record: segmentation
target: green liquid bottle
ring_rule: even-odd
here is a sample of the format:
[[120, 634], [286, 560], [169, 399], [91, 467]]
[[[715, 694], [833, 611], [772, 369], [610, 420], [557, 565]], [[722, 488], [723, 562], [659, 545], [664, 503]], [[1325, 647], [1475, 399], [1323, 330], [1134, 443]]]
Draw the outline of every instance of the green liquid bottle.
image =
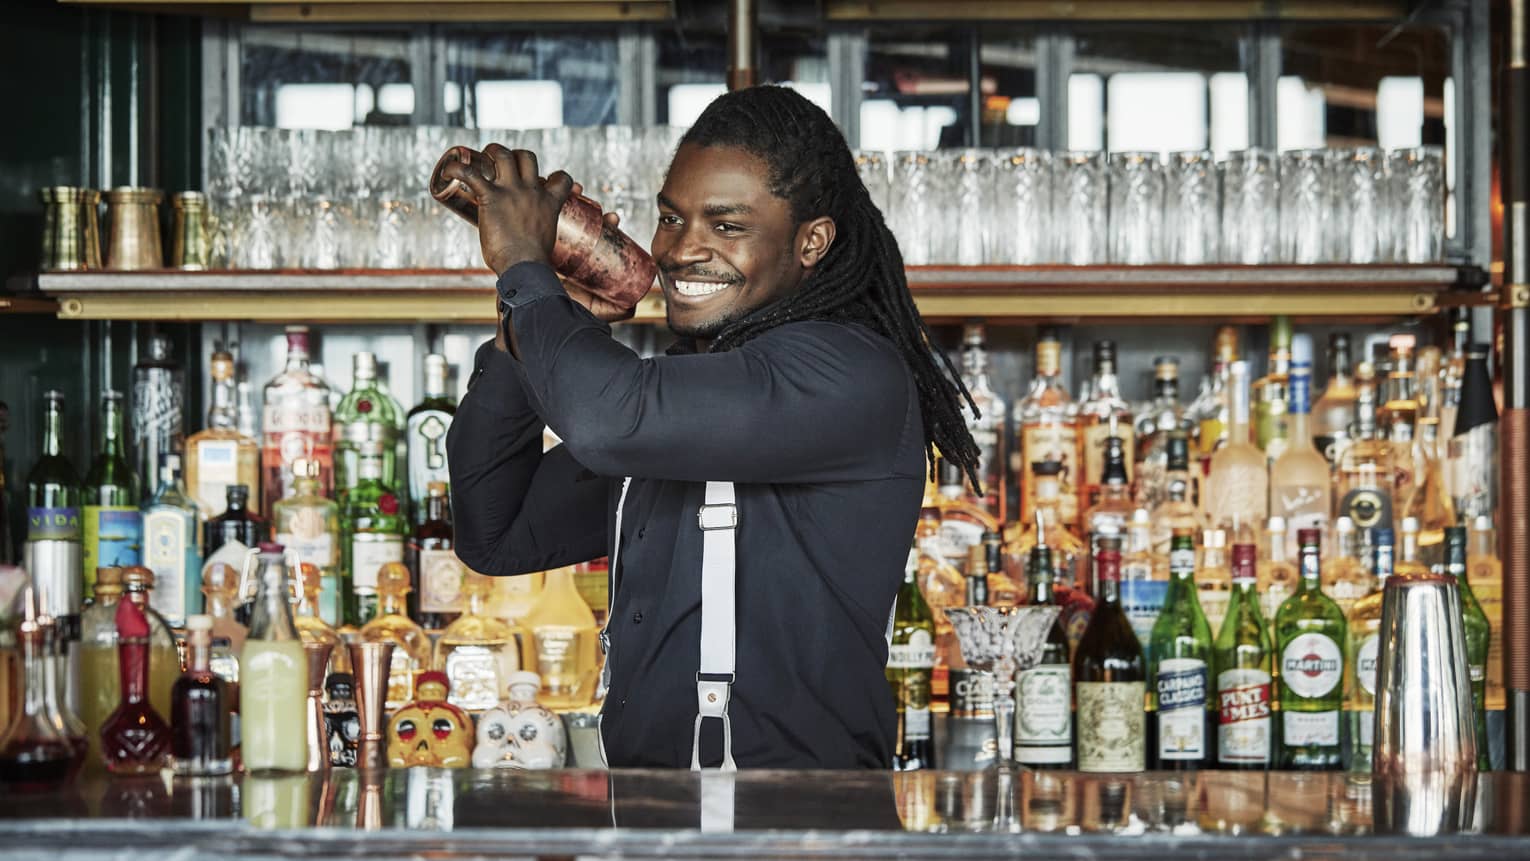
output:
[[1487, 667], [1491, 635], [1490, 624], [1469, 584], [1467, 576], [1467, 531], [1464, 527], [1452, 526], [1444, 530], [1446, 573], [1457, 580], [1462, 607], [1466, 648], [1471, 685], [1479, 770], [1491, 769], [1486, 729], [1485, 706]]
[[1240, 543], [1232, 547], [1232, 591], [1226, 615], [1214, 645], [1218, 707], [1217, 734], [1217, 760], [1219, 768], [1231, 770], [1261, 770], [1269, 767], [1273, 744], [1272, 687], [1272, 646], [1257, 592], [1257, 548], [1254, 544]]
[[904, 580], [896, 599], [889, 659], [885, 670], [897, 710], [898, 738], [893, 767], [899, 771], [935, 768], [930, 707], [935, 651], [934, 643], [935, 629], [933, 615], [919, 588], [917, 580], [921, 553], [916, 546], [909, 554]]
[[392, 444], [373, 440], [360, 444], [357, 483], [345, 496], [341, 509], [342, 541], [342, 577], [341, 592], [345, 623], [360, 626], [376, 617], [378, 604], [378, 575], [383, 565], [391, 562], [403, 564], [404, 558], [404, 540], [408, 531], [407, 519], [395, 490], [383, 480], [384, 457], [392, 452]]
[[110, 390], [103, 394], [101, 414], [101, 445], [82, 485], [83, 567], [86, 594], [92, 594], [96, 568], [103, 566], [123, 567], [142, 564], [142, 530], [137, 477], [125, 454], [123, 395]]
[[1166, 602], [1153, 626], [1150, 649], [1158, 767], [1167, 770], [1192, 769], [1211, 765], [1210, 727], [1214, 716], [1214, 701], [1209, 695], [1213, 637], [1199, 602], [1194, 580], [1195, 561], [1194, 532], [1190, 528], [1177, 527], [1172, 531], [1169, 558], [1170, 578]]
[[1346, 624], [1340, 607], [1321, 591], [1320, 530], [1304, 529], [1297, 534], [1300, 547], [1300, 579], [1297, 591], [1281, 604], [1275, 616], [1276, 637], [1280, 658], [1279, 689], [1282, 735], [1277, 764], [1280, 768], [1302, 770], [1334, 770], [1340, 768], [1342, 755], [1341, 724], [1344, 664], [1343, 645], [1346, 641]]

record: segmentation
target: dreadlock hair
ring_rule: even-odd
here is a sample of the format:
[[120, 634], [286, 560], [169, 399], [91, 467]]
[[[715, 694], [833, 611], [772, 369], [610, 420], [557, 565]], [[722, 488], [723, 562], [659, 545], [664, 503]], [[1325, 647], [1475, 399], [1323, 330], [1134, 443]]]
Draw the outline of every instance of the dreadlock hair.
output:
[[736, 147], [761, 158], [768, 166], [772, 193], [789, 202], [796, 225], [824, 215], [836, 223], [836, 240], [796, 291], [727, 325], [712, 342], [712, 351], [728, 350], [780, 325], [802, 320], [830, 320], [860, 323], [888, 338], [899, 350], [915, 379], [925, 431], [927, 459], [933, 476], [936, 448], [980, 489], [979, 451], [962, 414], [963, 398], [977, 416], [979, 410], [945, 352], [933, 347], [930, 332], [913, 302], [898, 245], [861, 179], [848, 146], [836, 125], [823, 110], [793, 90], [777, 86], [760, 86], [730, 92], [713, 101], [681, 140], [681, 145]]

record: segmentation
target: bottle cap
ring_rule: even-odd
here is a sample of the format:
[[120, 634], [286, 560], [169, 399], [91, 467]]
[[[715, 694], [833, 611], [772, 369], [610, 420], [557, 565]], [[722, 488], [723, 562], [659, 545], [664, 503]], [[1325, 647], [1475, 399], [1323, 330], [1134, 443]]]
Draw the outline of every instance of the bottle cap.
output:
[[1131, 519], [1131, 526], [1151, 525], [1151, 513], [1145, 508], [1138, 508], [1134, 509]]
[[1321, 529], [1302, 528], [1298, 530], [1297, 537], [1299, 546], [1319, 546], [1321, 542]]
[[963, 345], [971, 347], [980, 347], [984, 345], [985, 335], [984, 322], [981, 320], [974, 320], [965, 324], [963, 334]]
[[433, 481], [427, 483], [427, 494], [430, 496], [446, 496], [446, 486], [445, 482]]
[[1040, 476], [1058, 476], [1062, 473], [1063, 466], [1060, 462], [1054, 461], [1036, 461], [1031, 464], [1033, 475]]
[[1286, 522], [1283, 516], [1276, 515], [1268, 518], [1267, 523], [1267, 531], [1274, 532], [1284, 532], [1286, 529]]
[[1113, 366], [1117, 354], [1114, 340], [1102, 339], [1093, 343], [1093, 356], [1097, 371], [1101, 365], [1108, 364]]
[[1488, 531], [1493, 529], [1493, 522], [1491, 516], [1487, 515], [1478, 515], [1473, 519], [1472, 526], [1473, 529], [1480, 532]]
[[529, 686], [540, 690], [541, 684], [541, 679], [538, 673], [524, 670], [512, 671], [508, 676], [507, 689], [511, 690], [520, 686]]
[[307, 458], [298, 458], [292, 462], [292, 471], [295, 478], [318, 478], [320, 469], [319, 463], [315, 460]]
[[1415, 517], [1405, 517], [1402, 521], [1400, 530], [1404, 533], [1417, 533], [1420, 528], [1420, 521]]
[[155, 581], [154, 573], [147, 567], [134, 565], [122, 568], [122, 582], [125, 587], [140, 587], [146, 589], [153, 588]]
[[1348, 516], [1339, 516], [1335, 522], [1335, 531], [1340, 534], [1353, 532], [1355, 528], [1353, 519]]
[[1153, 362], [1155, 375], [1155, 379], [1160, 381], [1177, 380], [1179, 361], [1176, 356], [1160, 356], [1155, 358]]
[[96, 568], [96, 589], [98, 593], [103, 586], [120, 589], [123, 579], [123, 568], [116, 566], [105, 566]]
[[1444, 541], [1447, 559], [1453, 551], [1464, 555], [1467, 541], [1467, 531], [1464, 527], [1456, 526], [1449, 526], [1444, 529]]
[[226, 500], [230, 503], [238, 504], [242, 506], [248, 499], [249, 495], [249, 489], [247, 485], [241, 484], [235, 484], [226, 486]]
[[416, 690], [417, 698], [428, 701], [436, 699], [425, 689], [429, 686], [439, 687], [440, 691], [439, 698], [443, 700], [450, 689], [449, 678], [445, 672], [437, 670], [421, 672], [416, 681]]
[[1227, 534], [1223, 529], [1209, 529], [1203, 531], [1202, 539], [1203, 547], [1208, 548], [1222, 548], [1226, 546]]
[[1312, 339], [1309, 334], [1302, 333], [1292, 336], [1291, 356], [1293, 362], [1303, 362], [1310, 366], [1314, 358], [1314, 347]]
[[1252, 544], [1240, 543], [1234, 545], [1231, 550], [1232, 572], [1233, 579], [1252, 579], [1256, 576], [1257, 554], [1257, 547]]
[[283, 545], [275, 542], [259, 542], [257, 551], [261, 554], [283, 554], [285, 549]]

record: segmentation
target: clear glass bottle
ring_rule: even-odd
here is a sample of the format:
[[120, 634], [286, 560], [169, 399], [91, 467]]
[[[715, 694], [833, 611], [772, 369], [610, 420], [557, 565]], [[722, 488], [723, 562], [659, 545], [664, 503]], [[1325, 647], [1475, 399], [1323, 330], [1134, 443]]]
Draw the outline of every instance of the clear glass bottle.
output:
[[1266, 376], [1252, 384], [1253, 413], [1256, 445], [1264, 454], [1268, 463], [1273, 463], [1283, 449], [1287, 438], [1286, 409], [1288, 402], [1287, 387], [1292, 356], [1292, 328], [1290, 319], [1284, 315], [1272, 318], [1269, 333], [1269, 347]]
[[1338, 468], [1345, 450], [1351, 442], [1350, 430], [1356, 419], [1356, 392], [1353, 379], [1349, 335], [1342, 333], [1334, 333], [1329, 336], [1328, 355], [1329, 381], [1321, 396], [1312, 406], [1311, 415], [1313, 443], [1334, 471]]
[[1347, 639], [1345, 681], [1345, 707], [1350, 727], [1351, 755], [1350, 770], [1357, 773], [1370, 774], [1375, 725], [1374, 712], [1378, 659], [1380, 643], [1379, 636], [1385, 582], [1394, 572], [1394, 536], [1391, 527], [1376, 527], [1370, 531], [1371, 555], [1371, 574], [1376, 588], [1352, 604], [1347, 615]]
[[1426, 441], [1417, 428], [1423, 409], [1415, 389], [1416, 377], [1413, 355], [1414, 338], [1410, 335], [1393, 335], [1389, 342], [1392, 366], [1387, 379], [1387, 397], [1380, 410], [1381, 423], [1389, 429], [1388, 437], [1394, 454], [1393, 464], [1397, 475], [1395, 504], [1398, 517], [1418, 519], [1420, 526], [1420, 559], [1433, 569], [1443, 564], [1443, 530], [1456, 521], [1453, 505], [1445, 490], [1443, 477], [1432, 451], [1432, 442]]
[[398, 465], [396, 461], [397, 428], [403, 412], [380, 385], [376, 355], [364, 351], [353, 354], [353, 387], [340, 402], [333, 416], [335, 497], [343, 503], [349, 493], [360, 481], [360, 456], [362, 447], [368, 443], [376, 443], [381, 445], [381, 482], [390, 487], [398, 487]]
[[[227, 487], [240, 484], [252, 489], [259, 488], [260, 450], [256, 439], [239, 432], [236, 396], [236, 367], [232, 355], [220, 349], [212, 354], [209, 364], [212, 402], [207, 415], [207, 427], [186, 439], [186, 484], [198, 507], [199, 516], [205, 521], [220, 516], [225, 508]], [[251, 509], [260, 513], [261, 494], [251, 493]]]
[[141, 529], [139, 483], [125, 452], [124, 407], [122, 393], [112, 391], [102, 393], [100, 446], [82, 485], [83, 506], [82, 511], [83, 542], [82, 559], [87, 595], [92, 591], [96, 567], [140, 565], [142, 537]]
[[[1093, 344], [1093, 376], [1089, 383], [1089, 395], [1078, 407], [1078, 439], [1081, 450], [1077, 463], [1082, 464], [1083, 473], [1080, 485], [1080, 510], [1087, 510], [1097, 502], [1103, 482], [1107, 441], [1113, 417], [1117, 435], [1121, 436], [1125, 452], [1136, 452], [1136, 441], [1131, 405], [1120, 395], [1115, 342], [1101, 339]], [[1128, 483], [1132, 482], [1134, 465], [1129, 457], [1126, 466]]]
[[320, 495], [319, 464], [304, 457], [293, 462], [294, 494], [273, 504], [272, 517], [276, 540], [304, 566], [314, 565], [320, 573], [321, 592], [318, 601], [319, 616], [328, 624], [337, 625], [342, 622], [340, 561], [341, 555], [339, 506], [335, 502]]
[[383, 464], [386, 453], [392, 449], [376, 441], [361, 444], [357, 485], [348, 493], [340, 509], [342, 533], [342, 587], [343, 619], [349, 625], [363, 625], [377, 614], [378, 573], [386, 564], [404, 562], [404, 542], [407, 531], [407, 518], [392, 487], [383, 481]]
[[1305, 529], [1316, 529], [1327, 538], [1331, 506], [1330, 493], [1331, 482], [1328, 462], [1312, 443], [1309, 400], [1311, 366], [1304, 362], [1293, 362], [1288, 377], [1289, 404], [1287, 413], [1288, 435], [1284, 449], [1271, 467], [1269, 485], [1270, 498], [1269, 509], [1271, 515], [1282, 517], [1288, 526], [1288, 555], [1294, 556], [1296, 550], [1295, 535]]
[[1451, 418], [1450, 436], [1446, 442], [1447, 460], [1443, 462], [1446, 481], [1455, 511], [1461, 518], [1491, 517], [1496, 514], [1499, 500], [1499, 475], [1498, 414], [1493, 392], [1493, 383], [1487, 368], [1488, 347], [1484, 344], [1473, 344], [1467, 350], [1454, 414]]
[[[1211, 456], [1227, 439], [1230, 410], [1228, 387], [1232, 363], [1239, 360], [1238, 331], [1234, 326], [1219, 326], [1213, 340], [1211, 380], [1210, 388], [1200, 394], [1187, 410], [1187, 417], [1196, 422], [1196, 459], [1198, 463], [1197, 478], [1202, 481], [1209, 473]], [[1206, 503], [1203, 493], [1200, 501], [1204, 512]]]
[[[1059, 478], [1060, 492], [1058, 512], [1062, 523], [1068, 527], [1078, 523], [1080, 510], [1077, 503], [1079, 472], [1075, 406], [1061, 378], [1061, 343], [1054, 331], [1044, 329], [1036, 345], [1036, 374], [1026, 394], [1016, 407], [1019, 442], [1020, 464], [1027, 464], [1051, 460], [1062, 463], [1064, 468]], [[1032, 489], [1021, 487], [1020, 522], [1029, 521], [1035, 497]]]
[[155, 334], [149, 338], [148, 355], [133, 367], [131, 442], [130, 450], [134, 452], [136, 471], [146, 490], [156, 483], [162, 456], [169, 454], [179, 455], [183, 451], [185, 432], [183, 410], [185, 386], [183, 369], [171, 356], [172, 343], [167, 335]]
[[231, 696], [227, 682], [211, 670], [212, 634], [212, 617], [198, 614], [188, 618], [186, 623], [189, 659], [187, 669], [175, 683], [171, 693], [173, 730], [171, 751], [173, 768], [178, 775], [199, 776], [223, 775], [231, 773], [233, 765], [231, 756], [232, 738], [230, 720]]
[[142, 509], [145, 564], [155, 575], [154, 607], [172, 627], [182, 627], [187, 618], [200, 610], [201, 549], [199, 519], [196, 504], [188, 498], [180, 477], [181, 456], [172, 453], [162, 455], [158, 487]]
[[1351, 519], [1347, 517], [1339, 517], [1335, 524], [1334, 550], [1324, 562], [1324, 590], [1340, 607], [1347, 617], [1355, 602], [1369, 594], [1377, 586], [1363, 558], [1360, 538]]
[[1197, 545], [1202, 532], [1207, 526], [1192, 498], [1192, 494], [1188, 436], [1182, 431], [1170, 432], [1165, 442], [1164, 496], [1158, 505], [1152, 509], [1153, 553], [1167, 571], [1171, 537], [1176, 529], [1189, 529]]
[[266, 771], [303, 772], [307, 764], [305, 724], [307, 709], [307, 673], [304, 649], [291, 617], [291, 588], [282, 546], [266, 542], [259, 547], [259, 585], [250, 630], [240, 654], [240, 727], [242, 760], [247, 774]]
[[1232, 595], [1214, 645], [1216, 682], [1219, 705], [1217, 767], [1226, 770], [1263, 770], [1269, 767], [1274, 743], [1272, 680], [1272, 641], [1257, 591], [1256, 561], [1257, 549], [1253, 544], [1237, 544], [1232, 549]]
[[414, 699], [418, 675], [432, 667], [430, 641], [423, 628], [407, 615], [407, 594], [411, 591], [409, 570], [402, 563], [390, 562], [381, 566], [376, 585], [378, 600], [377, 615], [360, 628], [360, 639], [366, 642], [391, 642], [395, 645], [390, 670], [386, 700], [386, 709], [395, 710]]
[[262, 421], [262, 511], [270, 511], [275, 501], [289, 495], [293, 488], [292, 462], [299, 458], [308, 458], [319, 464], [320, 486], [325, 496], [331, 492], [333, 461], [330, 386], [310, 369], [309, 331], [307, 326], [287, 326], [287, 355], [285, 368], [264, 387]]
[[969, 500], [978, 504], [994, 519], [1003, 524], [1008, 517], [1006, 473], [1007, 469], [1008, 447], [1004, 444], [1008, 405], [994, 390], [990, 380], [984, 326], [980, 320], [966, 323], [963, 334], [962, 363], [962, 380], [977, 407], [979, 415], [966, 415], [968, 429], [979, 448], [980, 456], [979, 476], [983, 484], [983, 496]]
[[29, 586], [24, 593], [24, 618], [18, 627], [18, 638], [22, 653], [23, 686], [24, 697], [20, 713], [0, 735], [0, 783], [19, 791], [50, 791], [66, 784], [78, 770], [85, 753], [85, 738], [73, 736], [59, 718], [57, 704], [50, 701], [56, 692], [47, 675], [48, 642], [53, 624], [50, 617], [36, 615], [32, 591]]
[[408, 490], [410, 498], [410, 507], [415, 525], [422, 524], [428, 519], [426, 509], [430, 483], [441, 483], [449, 489], [450, 482], [446, 448], [446, 435], [454, 418], [456, 402], [448, 393], [448, 367], [445, 356], [430, 354], [424, 358], [425, 386], [423, 400], [409, 411], [406, 421]]
[[522, 622], [534, 645], [536, 662], [535, 671], [541, 676], [542, 688], [541, 702], [552, 709], [579, 709], [588, 706], [592, 700], [599, 671], [597, 643], [598, 630], [593, 615], [575, 588], [572, 566], [547, 571], [541, 598]]
[[1299, 572], [1288, 556], [1288, 528], [1283, 518], [1274, 515], [1268, 519], [1259, 540], [1260, 555], [1257, 568], [1261, 604], [1267, 618], [1273, 623], [1278, 609], [1299, 587]]
[[1137, 419], [1135, 453], [1127, 452], [1136, 460], [1134, 490], [1136, 504], [1153, 511], [1167, 496], [1167, 447], [1170, 434], [1182, 432], [1187, 435], [1193, 428], [1179, 402], [1178, 358], [1174, 356], [1161, 356], [1154, 359], [1154, 396], [1152, 402]]
[[983, 534], [999, 529], [999, 523], [970, 489], [960, 467], [941, 457], [936, 464], [939, 481], [935, 502], [941, 513], [940, 541], [941, 551], [948, 563], [960, 570], [964, 568], [970, 548], [979, 545]]
[[232, 686], [239, 684], [239, 657], [248, 634], [248, 628], [236, 619], [235, 612], [238, 601], [240, 572], [229, 565], [221, 563], [210, 563], [204, 568], [202, 586], [206, 614], [212, 618], [211, 669]]
[[1139, 641], [1143, 646], [1145, 657], [1151, 661], [1150, 647], [1153, 628], [1168, 596], [1169, 574], [1167, 563], [1160, 565], [1153, 551], [1153, 524], [1150, 513], [1146, 509], [1139, 508], [1134, 511], [1126, 532], [1125, 552], [1122, 560], [1119, 592], [1121, 604]]
[[1381, 435], [1377, 420], [1378, 396], [1373, 367], [1369, 362], [1361, 362], [1356, 368], [1356, 421], [1351, 444], [1340, 456], [1337, 480], [1335, 514], [1350, 517], [1358, 529], [1365, 530], [1380, 527], [1392, 528], [1396, 484], [1391, 443]]
[[1212, 631], [1220, 631], [1230, 610], [1230, 603], [1235, 586], [1233, 581], [1235, 574], [1235, 562], [1230, 559], [1226, 533], [1219, 529], [1207, 529], [1202, 532], [1201, 560], [1196, 575], [1196, 583], [1199, 594], [1198, 598]]
[[1055, 567], [1054, 586], [1064, 589], [1082, 588], [1088, 563], [1088, 552], [1085, 543], [1062, 524], [1059, 511], [1062, 464], [1055, 460], [1031, 464], [1029, 484], [1035, 489], [1034, 514], [1030, 521], [1010, 524], [1005, 528], [1006, 539], [1003, 547], [1005, 583], [989, 582], [990, 601], [995, 606], [1005, 606], [1004, 592], [1012, 591], [1016, 594], [1015, 603], [1019, 602], [1025, 590], [1021, 586], [1028, 562], [1030, 548], [1044, 542], [1051, 550], [1051, 557]]
[[1123, 439], [1115, 434], [1114, 428], [1111, 435], [1107, 437], [1106, 464], [1102, 479], [1099, 501], [1086, 512], [1083, 519], [1083, 527], [1087, 536], [1111, 535], [1122, 536], [1135, 508], [1129, 484], [1126, 478], [1126, 453]]
[[1224, 530], [1233, 543], [1251, 543], [1267, 516], [1268, 496], [1268, 478], [1265, 457], [1249, 440], [1249, 411], [1250, 401], [1247, 364], [1239, 360], [1231, 365], [1227, 390], [1230, 402], [1228, 442], [1213, 454], [1204, 496], [1211, 526]]
[[520, 669], [523, 663], [518, 645], [517, 628], [485, 613], [485, 604], [493, 588], [491, 578], [469, 571], [464, 579], [463, 588], [466, 601], [464, 612], [442, 632], [435, 646], [433, 667], [446, 673], [449, 681], [449, 702], [471, 711], [481, 711], [496, 706], [512, 672]]
[[1279, 768], [1301, 770], [1336, 770], [1341, 767], [1341, 717], [1343, 698], [1345, 620], [1338, 606], [1321, 591], [1320, 532], [1310, 529], [1299, 532], [1301, 581], [1297, 592], [1280, 605], [1274, 625], [1280, 658], [1279, 690], [1282, 730], [1277, 764]]
[[1468, 548], [1467, 580], [1489, 624], [1490, 633], [1485, 702], [1488, 710], [1501, 710], [1505, 708], [1505, 696], [1503, 672], [1503, 574], [1492, 518], [1480, 514], [1472, 522]]
[[100, 733], [102, 754], [108, 770], [114, 774], [155, 774], [165, 766], [171, 751], [171, 728], [162, 714], [149, 703], [151, 625], [149, 619], [136, 602], [121, 600], [116, 607], [117, 644], [120, 688], [119, 704], [103, 723]]

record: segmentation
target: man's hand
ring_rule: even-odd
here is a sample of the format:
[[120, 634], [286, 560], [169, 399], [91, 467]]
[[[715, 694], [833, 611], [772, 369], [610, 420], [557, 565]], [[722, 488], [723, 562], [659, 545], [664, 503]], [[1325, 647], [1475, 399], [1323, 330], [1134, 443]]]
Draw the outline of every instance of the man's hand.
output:
[[498, 275], [502, 275], [516, 264], [527, 261], [548, 263], [555, 240], [559, 212], [575, 186], [572, 179], [560, 170], [544, 180], [539, 178], [536, 155], [526, 150], [510, 150], [496, 143], [484, 148], [484, 154], [494, 162], [496, 175], [493, 181], [484, 178], [465, 163], [453, 162], [442, 171], [446, 177], [462, 181], [477, 197], [480, 243], [485, 262]]

